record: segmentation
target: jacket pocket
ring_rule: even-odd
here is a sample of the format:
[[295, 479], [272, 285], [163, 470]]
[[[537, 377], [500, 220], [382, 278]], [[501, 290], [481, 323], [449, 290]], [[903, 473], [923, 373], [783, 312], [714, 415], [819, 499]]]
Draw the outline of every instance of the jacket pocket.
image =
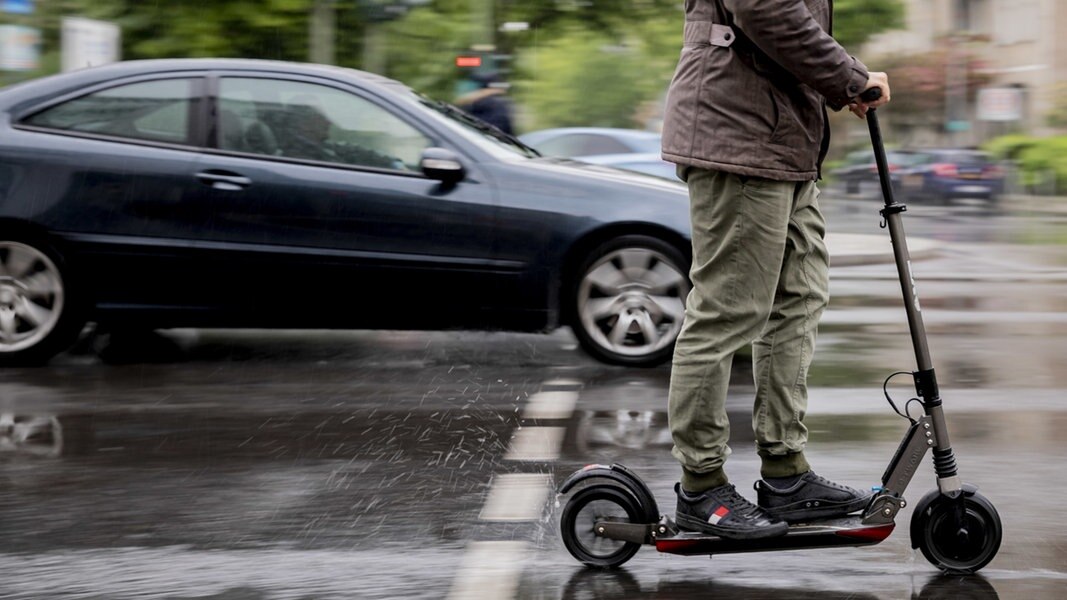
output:
[[799, 148], [807, 143], [813, 143], [812, 132], [801, 123], [794, 109], [794, 104], [784, 92], [776, 86], [772, 85], [769, 88], [770, 100], [773, 111], [774, 127], [769, 142], [773, 144], [790, 146]]

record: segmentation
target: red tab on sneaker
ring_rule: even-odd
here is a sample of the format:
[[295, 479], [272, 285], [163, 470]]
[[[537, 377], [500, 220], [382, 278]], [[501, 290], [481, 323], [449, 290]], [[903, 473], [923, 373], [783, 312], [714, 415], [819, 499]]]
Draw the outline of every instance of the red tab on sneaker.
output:
[[712, 524], [717, 524], [731, 512], [724, 506], [720, 506], [712, 513], [708, 519], [708, 522]]

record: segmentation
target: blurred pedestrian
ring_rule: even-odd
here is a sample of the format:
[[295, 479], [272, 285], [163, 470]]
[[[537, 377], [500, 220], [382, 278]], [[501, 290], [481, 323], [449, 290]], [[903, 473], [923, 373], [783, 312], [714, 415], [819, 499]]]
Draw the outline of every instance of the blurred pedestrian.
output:
[[[669, 417], [674, 443], [673, 453], [682, 466], [681, 484], [676, 485], [678, 526], [731, 538], [752, 539], [786, 534], [789, 522], [840, 516], [865, 507], [869, 494], [814, 475], [805, 456], [808, 368], [814, 351], [817, 323], [828, 300], [828, 258], [816, 184], [829, 142], [825, 105], [837, 110], [847, 106], [860, 117], [891, 98], [886, 74], [870, 72], [830, 36], [831, 0], [685, 0], [684, 48], [668, 94], [663, 135], [663, 158], [677, 164], [679, 176], [688, 183], [691, 208], [693, 263], [684, 326], [676, 344], [669, 395]], [[756, 482], [757, 505], [738, 494], [722, 468], [731, 451], [725, 403], [734, 353], [751, 344], [756, 388], [752, 419], [763, 479]], [[882, 89], [882, 99], [869, 103], [857, 100], [860, 93], [874, 86]]]
[[472, 77], [478, 88], [457, 98], [456, 105], [469, 114], [496, 127], [505, 133], [513, 136], [512, 113], [511, 101], [506, 97], [508, 85], [503, 82], [498, 74], [493, 72], [476, 75]]

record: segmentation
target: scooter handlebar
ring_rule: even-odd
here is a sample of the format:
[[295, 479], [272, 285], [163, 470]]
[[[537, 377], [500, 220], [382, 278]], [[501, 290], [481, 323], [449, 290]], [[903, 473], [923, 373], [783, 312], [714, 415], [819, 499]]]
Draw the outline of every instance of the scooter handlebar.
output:
[[860, 94], [859, 99], [866, 103], [874, 102], [882, 97], [882, 92], [881, 88], [877, 87], [873, 87], [866, 90]]

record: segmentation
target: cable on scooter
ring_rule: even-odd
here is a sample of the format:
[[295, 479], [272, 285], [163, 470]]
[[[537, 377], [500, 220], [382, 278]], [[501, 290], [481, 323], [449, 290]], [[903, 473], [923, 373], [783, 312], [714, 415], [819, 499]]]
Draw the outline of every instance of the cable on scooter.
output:
[[917, 402], [922, 403], [921, 399], [917, 397], [912, 397], [905, 405], [904, 411], [908, 416], [909, 420], [915, 424], [916, 420], [910, 417], [910, 404], [913, 402]]
[[900, 371], [892, 374], [887, 377], [883, 384], [883, 392], [885, 397], [896, 414], [906, 419], [913, 425], [917, 423], [917, 420], [911, 417], [907, 412], [907, 407], [910, 402], [914, 400], [917, 402], [918, 398], [911, 398], [905, 405], [905, 410], [903, 413], [891, 398], [888, 392], [888, 385], [891, 379], [899, 375], [909, 375], [912, 373], [905, 371]]

